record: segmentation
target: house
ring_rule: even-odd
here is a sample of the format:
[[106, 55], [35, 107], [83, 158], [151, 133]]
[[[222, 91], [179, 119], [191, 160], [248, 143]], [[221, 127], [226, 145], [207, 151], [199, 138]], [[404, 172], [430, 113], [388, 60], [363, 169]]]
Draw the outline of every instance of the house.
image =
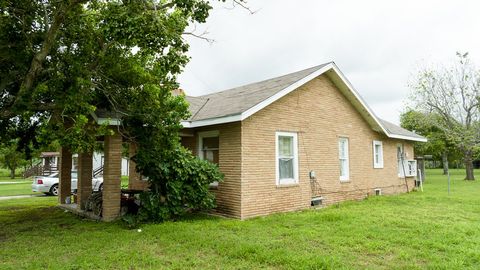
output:
[[[60, 152], [41, 152], [40, 156], [41, 162], [35, 166], [30, 169], [29, 172], [24, 172], [24, 177], [29, 177], [35, 175], [48, 175], [52, 173], [58, 172], [60, 163]], [[94, 176], [100, 175], [103, 173], [104, 161], [104, 153], [100, 151], [95, 151], [92, 156], [93, 160], [93, 172]], [[129, 176], [129, 165], [128, 158], [122, 157], [121, 172], [121, 176]], [[78, 160], [78, 154], [72, 154], [72, 170], [75, 171], [77, 170]]]
[[381, 119], [376, 116], [334, 63], [325, 64], [279, 77], [203, 96], [185, 98], [190, 102], [191, 117], [183, 122], [182, 143], [201, 158], [217, 163], [225, 178], [223, 182], [211, 185], [217, 197], [217, 211], [221, 214], [242, 219], [274, 213], [305, 209], [317, 204], [328, 205], [346, 200], [361, 199], [369, 195], [392, 194], [403, 192], [413, 188], [416, 171], [413, 150], [413, 141], [425, 142], [425, 138]]

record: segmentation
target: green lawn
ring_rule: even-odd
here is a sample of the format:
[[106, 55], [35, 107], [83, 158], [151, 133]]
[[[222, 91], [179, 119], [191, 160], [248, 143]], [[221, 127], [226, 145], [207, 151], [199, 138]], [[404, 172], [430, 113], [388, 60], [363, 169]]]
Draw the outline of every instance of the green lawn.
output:
[[0, 269], [187, 269], [191, 268], [204, 269], [385, 269], [480, 269], [480, 182], [463, 182], [460, 171], [454, 171], [451, 193], [448, 197], [446, 178], [440, 175], [440, 169], [426, 173], [428, 178], [423, 191], [395, 196], [372, 197], [365, 201], [349, 202], [323, 209], [276, 215], [243, 221], [196, 215], [177, 222], [141, 225], [141, 232], [126, 229], [119, 223], [102, 223], [81, 219], [54, 207], [57, 198], [47, 197], [0, 201]]
[[[37, 194], [41, 194], [43, 193], [34, 192], [33, 193], [31, 189], [32, 179], [28, 178], [29, 179], [15, 178], [16, 179], [4, 178], [0, 177], [0, 197], [3, 196], [26, 195]], [[128, 176], [122, 176], [121, 183], [121, 184], [123, 188], [127, 188], [128, 186]], [[15, 182], [17, 183], [7, 184], [2, 184], [2, 182]]]
[[[31, 190], [32, 179], [29, 178], [27, 179], [22, 178], [21, 175], [18, 175], [13, 179], [10, 178], [8, 170], [4, 169], [0, 169], [0, 197], [3, 196], [24, 195], [35, 194]], [[5, 184], [5, 182], [16, 182], [11, 184]]]
[[38, 193], [32, 192], [32, 190], [31, 186], [32, 182], [30, 181], [22, 181], [24, 182], [20, 182], [13, 184], [1, 184], [1, 181], [0, 184], [0, 197], [3, 196], [26, 195], [37, 194], [41, 194], [43, 193]]
[[9, 170], [4, 168], [0, 168], [0, 182], [3, 181], [10, 181], [14, 180], [14, 181], [22, 178], [23, 173], [23, 169], [17, 169], [15, 175], [15, 179], [11, 179], [10, 176], [10, 172]]

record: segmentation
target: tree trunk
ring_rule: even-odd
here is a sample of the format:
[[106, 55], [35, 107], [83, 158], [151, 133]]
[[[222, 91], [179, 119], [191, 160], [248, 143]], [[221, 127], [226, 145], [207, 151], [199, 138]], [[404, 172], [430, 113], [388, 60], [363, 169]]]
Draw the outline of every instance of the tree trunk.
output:
[[448, 161], [448, 152], [446, 151], [445, 150], [442, 154], [442, 159], [443, 171], [443, 175], [448, 175], [449, 166]]
[[10, 169], [10, 178], [13, 179], [15, 178], [15, 168], [11, 168], [13, 169]]
[[464, 156], [465, 154], [464, 158], [466, 171], [466, 176], [465, 180], [475, 180], [474, 173], [473, 158], [473, 154], [471, 150], [466, 150]]

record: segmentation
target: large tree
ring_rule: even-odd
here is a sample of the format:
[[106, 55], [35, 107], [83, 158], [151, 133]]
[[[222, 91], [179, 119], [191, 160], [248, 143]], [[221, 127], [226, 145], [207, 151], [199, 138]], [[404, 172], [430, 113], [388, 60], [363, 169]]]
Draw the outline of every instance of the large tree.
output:
[[452, 143], [458, 150], [462, 152], [466, 170], [466, 180], [474, 180], [473, 159], [475, 150], [480, 143], [480, 71], [470, 60], [467, 53], [463, 54], [457, 53], [457, 60], [453, 65], [434, 68], [422, 68], [418, 73], [412, 85], [413, 90], [412, 99], [414, 106], [424, 113], [433, 113], [438, 115], [438, 125], [443, 131], [448, 141]]
[[62, 140], [62, 145], [70, 144], [72, 148], [89, 148], [93, 143], [94, 136], [106, 131], [90, 124], [87, 120], [98, 107], [110, 110], [126, 110], [122, 103], [129, 103], [140, 91], [147, 95], [155, 95], [149, 87], [155, 87], [157, 92], [177, 88], [176, 77], [188, 60], [186, 53], [188, 46], [182, 37], [189, 23], [204, 22], [210, 8], [209, 2], [201, 0], [178, 0], [166, 1], [144, 0], [106, 1], [68, 0], [64, 1], [30, 0], [9, 1], [0, 0], [0, 85], [1, 97], [0, 132], [8, 138], [12, 137], [11, 130], [20, 138], [22, 147], [29, 147], [38, 140], [39, 129], [43, 130], [44, 135], [54, 135]]
[[432, 155], [433, 159], [442, 161], [444, 175], [448, 174], [449, 165], [449, 159], [457, 158], [457, 150], [449, 141], [444, 131], [441, 127], [441, 119], [439, 115], [435, 113], [426, 113], [409, 109], [409, 110], [401, 114], [400, 119], [401, 127], [412, 130], [428, 139], [428, 143], [415, 143], [415, 149], [416, 155]]
[[[178, 132], [181, 128], [180, 122], [188, 116], [188, 105], [182, 96], [172, 96], [171, 90], [178, 88], [176, 77], [188, 61], [186, 53], [188, 49], [184, 36], [189, 25], [205, 22], [211, 7], [207, 0], [0, 0], [0, 139], [4, 142], [18, 137], [18, 148], [29, 154], [32, 149], [56, 141], [75, 152], [91, 151], [96, 145], [96, 137], [112, 132], [105, 126], [96, 125], [90, 116], [98, 109], [112, 111], [122, 116], [124, 125], [120, 131], [138, 145], [137, 165], [142, 174], [148, 176], [159, 198], [168, 205], [189, 205], [179, 194], [189, 188], [195, 191], [202, 187], [195, 200], [200, 201], [205, 197], [210, 203], [212, 198], [208, 194], [208, 182], [220, 179], [219, 171], [206, 164], [192, 165], [193, 156], [182, 149], [178, 141]], [[186, 174], [178, 175], [183, 172], [181, 167], [193, 166], [203, 173], [201, 182], [187, 184]], [[174, 157], [183, 160], [183, 164], [172, 166]], [[176, 168], [162, 174], [162, 169], [170, 167]], [[180, 184], [175, 179], [186, 180]], [[188, 168], [190, 175], [195, 169]], [[169, 217], [168, 213], [159, 218]], [[168, 196], [175, 192], [175, 196]]]

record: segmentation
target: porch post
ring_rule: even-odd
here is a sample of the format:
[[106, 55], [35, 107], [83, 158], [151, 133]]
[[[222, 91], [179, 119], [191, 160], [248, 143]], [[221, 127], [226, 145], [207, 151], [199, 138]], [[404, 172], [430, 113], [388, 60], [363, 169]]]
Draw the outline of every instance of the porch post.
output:
[[121, 172], [122, 150], [122, 136], [115, 131], [115, 134], [110, 136], [105, 136], [104, 149], [104, 169], [103, 180], [104, 178], [103, 187], [103, 221], [111, 221], [117, 218], [120, 212], [121, 188]]
[[80, 153], [78, 156], [78, 172], [77, 193], [77, 197], [79, 209], [84, 210], [85, 208], [85, 203], [92, 192], [92, 178], [93, 156], [91, 151], [87, 153]]
[[142, 190], [146, 188], [147, 184], [147, 182], [142, 180], [141, 176], [136, 170], [136, 164], [132, 159], [132, 157], [136, 154], [137, 148], [136, 146], [133, 142], [129, 144], [129, 189], [131, 189]]
[[72, 158], [72, 154], [68, 148], [62, 147], [60, 151], [60, 159], [59, 182], [59, 204], [65, 204], [67, 198], [70, 198], [71, 194], [71, 178]]

